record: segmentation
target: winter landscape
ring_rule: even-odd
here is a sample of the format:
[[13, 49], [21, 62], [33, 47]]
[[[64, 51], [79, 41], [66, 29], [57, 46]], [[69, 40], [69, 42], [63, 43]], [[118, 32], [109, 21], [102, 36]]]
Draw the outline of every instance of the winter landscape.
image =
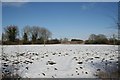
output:
[[119, 32], [120, 28], [120, 23], [118, 19], [119, 10], [119, 2], [102, 2], [104, 3], [98, 2], [18, 2], [3, 2], [0, 4], [2, 8], [2, 27], [0, 30], [1, 35], [0, 36], [0, 57], [1, 61], [0, 70], [0, 79], [4, 80], [8, 80], [8, 78], [12, 78], [9, 80], [22, 80], [23, 78], [27, 79], [44, 78], [75, 78], [80, 79], [84, 78], [89, 79], [89, 78], [94, 79], [98, 78], [103, 80], [107, 78], [112, 78], [117, 80], [120, 76], [120, 70], [119, 68], [120, 64], [119, 58], [120, 60], [119, 54], [120, 36]]
[[[13, 64], [18, 64], [14, 67], [16, 67], [20, 70], [17, 70], [18, 74], [24, 78], [98, 78], [99, 72], [107, 72], [108, 74], [108, 76], [112, 76], [111, 73], [118, 69], [118, 46], [112, 45], [63, 45], [59, 44], [57, 45], [45, 45], [47, 46], [39, 45], [18, 45], [2, 46], [3, 48], [3, 54], [5, 57], [4, 53], [6, 53], [8, 57], [5, 59], [8, 59], [8, 61], [5, 61], [7, 66], [8, 63], [10, 65], [11, 62], [13, 62]], [[11, 67], [6, 67], [9, 68]], [[10, 70], [12, 70], [11, 68]], [[34, 76], [33, 74], [34, 72]]]

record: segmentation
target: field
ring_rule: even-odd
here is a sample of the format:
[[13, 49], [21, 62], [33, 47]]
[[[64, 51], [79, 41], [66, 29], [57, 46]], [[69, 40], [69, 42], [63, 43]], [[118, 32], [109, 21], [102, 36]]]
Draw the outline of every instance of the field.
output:
[[[21, 76], [25, 78], [96, 78], [100, 75], [97, 74], [100, 72], [106, 72], [111, 76], [109, 73], [111, 73], [117, 70], [118, 59], [118, 46], [112, 45], [66, 45], [59, 44], [55, 45], [45, 45], [47, 46], [39, 45], [11, 45], [7, 46], [7, 45], [2, 46], [3, 51], [2, 53], [3, 56], [7, 55], [7, 59], [10, 59], [7, 61], [7, 64], [11, 65], [10, 64], [11, 62], [15, 64], [17, 64], [18, 65], [14, 67], [20, 68], [17, 71], [17, 73]], [[2, 60], [2, 63], [6, 63], [6, 62], [5, 60]], [[13, 70], [12, 69], [8, 67], [7, 69]], [[15, 70], [14, 71], [15, 73]]]

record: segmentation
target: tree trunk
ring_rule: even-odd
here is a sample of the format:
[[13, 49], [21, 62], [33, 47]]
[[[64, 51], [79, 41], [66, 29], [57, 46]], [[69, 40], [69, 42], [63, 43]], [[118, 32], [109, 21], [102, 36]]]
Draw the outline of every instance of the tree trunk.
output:
[[45, 41], [44, 39], [44, 47], [45, 45], [46, 39]]

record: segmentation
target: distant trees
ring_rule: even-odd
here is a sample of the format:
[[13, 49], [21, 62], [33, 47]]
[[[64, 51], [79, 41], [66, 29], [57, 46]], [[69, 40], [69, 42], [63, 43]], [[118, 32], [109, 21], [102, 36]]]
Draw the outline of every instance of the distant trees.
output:
[[117, 39], [117, 35], [113, 34], [112, 37], [109, 38], [109, 44], [118, 45], [120, 45], [120, 41], [118, 37]]
[[87, 44], [107, 44], [108, 42], [108, 40], [106, 36], [102, 34], [94, 35], [96, 34], [92, 34], [88, 37], [90, 38], [84, 42]]
[[17, 38], [19, 32], [18, 27], [14, 25], [9, 25], [11, 26], [8, 26], [4, 28], [4, 32], [2, 34], [2, 40], [6, 40], [10, 42], [15, 42], [15, 41]]
[[25, 26], [23, 29], [23, 40], [24, 40], [28, 41], [31, 35], [30, 34], [31, 30], [30, 26]]
[[19, 35], [19, 30], [17, 26], [11, 25], [9, 26], [8, 26], [4, 28], [4, 32], [2, 34], [2, 41], [6, 43], [4, 44], [13, 44], [10, 42], [15, 42], [13, 43], [17, 44], [19, 43], [15, 43], [16, 39], [17, 41], [20, 40], [21, 44], [32, 44], [30, 43], [35, 44], [39, 43], [43, 44], [44, 43], [45, 44], [49, 37], [50, 38], [52, 35], [52, 33], [47, 29], [43, 27], [35, 26], [30, 27], [32, 26], [26, 26], [23, 28], [22, 35], [22, 40], [19, 39], [21, 38], [17, 39], [18, 33]]
[[31, 26], [33, 27], [27, 26], [24, 28], [24, 33], [23, 37], [24, 41], [26, 41], [31, 40], [33, 44], [36, 43], [44, 43], [45, 46], [45, 43], [48, 39], [49, 38], [53, 35], [52, 34], [48, 29], [42, 27], [36, 26]]
[[52, 39], [47, 41], [48, 44], [60, 44], [62, 42], [60, 40], [56, 38], [57, 39]]
[[41, 34], [41, 37], [44, 41], [44, 46], [45, 44], [48, 39], [49, 38], [50, 38], [52, 34], [49, 30], [45, 28], [41, 28], [41, 32], [40, 30]]
[[37, 41], [40, 31], [40, 27], [36, 26], [34, 26], [30, 28], [30, 32], [32, 36], [31, 41], [32, 39], [32, 43], [35, 43]]
[[28, 42], [28, 37], [27, 33], [24, 33], [23, 37], [23, 41], [24, 43]]
[[4, 28], [4, 32], [2, 34], [2, 44], [44, 44], [44, 47], [46, 43], [49, 44], [60, 44], [58, 43], [65, 44], [82, 44], [80, 43], [85, 44], [83, 43], [88, 44], [120, 44], [120, 40], [113, 35], [113, 37], [109, 38], [107, 38], [104, 34], [100, 34], [96, 35], [97, 34], [91, 34], [88, 39], [89, 40], [84, 41], [79, 39], [71, 39], [71, 41], [67, 39], [69, 38], [65, 38], [58, 40], [60, 39], [50, 39], [52, 40], [48, 39], [51, 38], [52, 34], [49, 30], [43, 27], [35, 26], [25, 26], [23, 29], [22, 34], [22, 38], [20, 38], [19, 34], [19, 30], [17, 26], [13, 25], [9, 25], [11, 26], [8, 26]]
[[23, 44], [28, 44], [30, 39], [29, 35], [30, 37], [30, 33], [31, 29], [30, 31], [30, 26], [26, 26], [24, 27], [22, 33], [23, 31], [22, 35], [22, 39], [23, 43], [22, 41]]
[[97, 35], [97, 37], [96, 42], [100, 44], [107, 44], [108, 42], [108, 40], [106, 36], [102, 34], [101, 34]]
[[85, 42], [83, 40], [79, 39], [71, 39], [71, 42], [69, 43], [74, 44], [83, 44]]
[[28, 40], [26, 41], [31, 40], [33, 44], [34, 43], [38, 43], [36, 42], [44, 43], [45, 45], [45, 43], [48, 39], [49, 38], [51, 37], [52, 33], [47, 29], [42, 27], [36, 26], [31, 26], [33, 27], [27, 26], [23, 29], [24, 33], [23, 38], [25, 41]]
[[95, 34], [91, 34], [89, 37], [89, 40], [92, 41], [96, 40], [96, 36], [97, 37]]
[[96, 34], [91, 34], [88, 39], [88, 40], [85, 41], [85, 44], [105, 44], [116, 45], [120, 45], [120, 40], [115, 37], [115, 35], [112, 36], [114, 37], [108, 38], [103, 34], [102, 34], [94, 35]]
[[84, 40], [78, 39], [71, 39], [71, 41], [82, 41]]

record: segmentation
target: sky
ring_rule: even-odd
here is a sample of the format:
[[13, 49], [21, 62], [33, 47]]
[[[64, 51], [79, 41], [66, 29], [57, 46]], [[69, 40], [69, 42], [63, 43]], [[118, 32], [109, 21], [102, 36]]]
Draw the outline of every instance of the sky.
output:
[[3, 2], [118, 2], [120, 0], [0, 0]]
[[116, 29], [110, 27], [114, 27], [115, 25], [114, 20], [112, 19], [113, 17], [117, 18], [118, 7], [117, 6], [117, 2], [17, 2], [12, 3], [8, 2], [3, 2], [2, 5], [2, 27], [5, 27], [9, 25], [16, 25], [18, 26], [20, 31], [22, 31], [22, 30], [26, 25], [35, 26], [45, 27], [46, 28], [52, 32], [52, 38], [66, 38], [70, 39], [73, 38], [77, 38], [85, 40], [88, 39], [89, 35], [92, 34], [104, 34], [108, 36], [110, 36], [114, 33], [116, 33]]
[[[2, 3], [0, 1], [0, 36], [1, 34], [2, 36]], [[0, 37], [0, 41], [1, 39], [1, 35]]]

